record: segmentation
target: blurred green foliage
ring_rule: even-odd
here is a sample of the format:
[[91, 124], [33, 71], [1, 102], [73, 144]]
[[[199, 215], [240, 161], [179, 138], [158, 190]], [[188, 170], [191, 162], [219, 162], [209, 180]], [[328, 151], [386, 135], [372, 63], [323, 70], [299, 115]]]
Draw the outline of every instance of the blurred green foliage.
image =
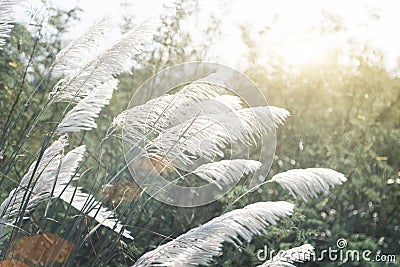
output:
[[[266, 69], [262, 66], [253, 66], [247, 71], [247, 75], [257, 82], [258, 86], [264, 90], [270, 104], [288, 108], [293, 115], [278, 132], [277, 148], [273, 168], [271, 174], [294, 168], [321, 167], [328, 167], [346, 174], [348, 181], [328, 195], [307, 203], [297, 202], [305, 218], [299, 229], [312, 229], [312, 233], [304, 238], [316, 247], [317, 252], [330, 247], [337, 250], [336, 241], [342, 237], [348, 241], [348, 248], [362, 251], [367, 249], [377, 253], [398, 255], [400, 250], [399, 236], [400, 210], [398, 204], [400, 199], [398, 179], [400, 167], [400, 131], [399, 127], [400, 107], [400, 80], [391, 76], [384, 68], [382, 63], [379, 67], [369, 61], [365, 49], [363, 54], [351, 54], [351, 61], [357, 64], [350, 66], [344, 66], [339, 63], [340, 52], [325, 59], [326, 64], [315, 66], [304, 66], [296, 72], [285, 71], [278, 65], [271, 65]], [[377, 266], [383, 263], [363, 262], [349, 262], [344, 266]], [[322, 266], [337, 266], [336, 263], [322, 262]], [[266, 70], [273, 69], [272, 73]]]

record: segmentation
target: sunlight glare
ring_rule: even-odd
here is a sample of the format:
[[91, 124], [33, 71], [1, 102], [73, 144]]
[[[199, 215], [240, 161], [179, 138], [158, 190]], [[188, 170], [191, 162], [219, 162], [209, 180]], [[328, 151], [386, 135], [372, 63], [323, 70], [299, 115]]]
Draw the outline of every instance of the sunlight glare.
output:
[[328, 49], [317, 40], [313, 39], [308, 41], [309, 42], [288, 45], [284, 50], [284, 60], [287, 65], [292, 66], [317, 65], [323, 63], [323, 59], [327, 57]]

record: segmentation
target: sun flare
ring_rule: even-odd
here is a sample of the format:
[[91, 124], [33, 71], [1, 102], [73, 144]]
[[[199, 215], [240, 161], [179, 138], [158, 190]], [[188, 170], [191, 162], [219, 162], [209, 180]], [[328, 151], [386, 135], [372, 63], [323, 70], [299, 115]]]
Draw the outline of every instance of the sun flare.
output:
[[316, 40], [309, 40], [309, 41], [302, 43], [288, 45], [285, 49], [283, 53], [283, 58], [286, 64], [290, 66], [318, 65], [323, 63], [325, 58], [329, 55], [329, 49]]

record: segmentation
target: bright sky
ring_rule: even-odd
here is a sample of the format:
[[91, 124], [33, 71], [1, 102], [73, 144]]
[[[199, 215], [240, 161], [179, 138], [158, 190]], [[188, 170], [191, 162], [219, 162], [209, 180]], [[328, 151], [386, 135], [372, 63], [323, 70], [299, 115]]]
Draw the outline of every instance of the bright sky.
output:
[[[199, 39], [200, 27], [207, 24], [209, 16], [213, 14], [222, 20], [221, 31], [222, 37], [216, 41], [212, 49], [212, 54], [221, 63], [242, 69], [246, 66], [246, 48], [242, 40], [242, 33], [239, 29], [239, 25], [244, 25], [249, 36], [256, 41], [256, 46], [259, 51], [282, 56], [288, 65], [294, 65], [315, 64], [324, 59], [324, 55], [337, 47], [345, 47], [348, 40], [361, 44], [366, 44], [380, 51], [384, 56], [384, 65], [391, 70], [396, 69], [400, 61], [400, 0], [359, 0], [355, 1], [341, 0], [285, 0], [281, 1], [263, 0], [255, 1], [237, 0], [231, 1], [225, 0], [211, 1], [200, 1], [201, 14], [197, 17], [197, 22], [190, 22], [188, 26], [195, 38]], [[134, 16], [138, 21], [149, 20], [157, 21], [160, 14], [165, 11], [163, 4], [171, 5], [174, 0], [117, 0], [113, 1], [97, 0], [53, 0], [52, 3], [58, 7], [67, 8], [78, 6], [84, 10], [81, 23], [72, 29], [71, 36], [81, 34], [93, 21], [102, 16], [109, 15], [119, 19], [125, 16]], [[326, 16], [341, 24], [343, 30], [329, 34], [320, 34], [319, 29], [327, 23]]]

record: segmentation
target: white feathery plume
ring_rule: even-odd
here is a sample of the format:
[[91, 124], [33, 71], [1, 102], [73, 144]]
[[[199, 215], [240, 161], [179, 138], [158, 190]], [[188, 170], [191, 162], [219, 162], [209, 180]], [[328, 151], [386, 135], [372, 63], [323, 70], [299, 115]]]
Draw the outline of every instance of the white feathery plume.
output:
[[195, 117], [198, 116], [213, 114], [224, 114], [232, 111], [237, 110], [242, 108], [242, 104], [240, 98], [236, 96], [228, 95], [222, 95], [217, 97], [200, 102], [194, 101], [192, 104], [179, 108], [173, 113], [169, 123], [172, 126], [177, 125]]
[[209, 117], [221, 123], [234, 141], [238, 141], [248, 146], [252, 144], [256, 144], [258, 139], [269, 132], [279, 127], [290, 114], [286, 109], [270, 106], [266, 106], [264, 107], [257, 107], [245, 108], [225, 114], [220, 114], [210, 115]]
[[233, 142], [240, 142], [248, 146], [252, 143], [256, 143], [256, 139], [278, 127], [289, 114], [287, 110], [275, 107], [257, 107], [253, 108], [245, 108], [225, 114], [213, 114], [205, 116], [199, 116], [173, 127], [167, 129], [146, 146], [145, 149], [150, 157], [164, 159], [168, 158], [173, 160], [178, 159], [187, 164], [191, 164], [193, 159], [199, 156], [203, 156], [204, 158], [211, 159], [216, 155], [223, 157], [223, 151], [227, 146]]
[[302, 263], [306, 261], [310, 261], [312, 256], [314, 252], [314, 248], [312, 245], [308, 244], [304, 244], [304, 245], [298, 247], [292, 248], [288, 250], [279, 252], [278, 254], [271, 259], [258, 266], [259, 267], [280, 267], [289, 266], [291, 267], [295, 265], [291, 264], [297, 262]]
[[313, 196], [316, 197], [318, 193], [325, 192], [329, 191], [330, 187], [333, 187], [337, 185], [340, 185], [347, 180], [343, 174], [328, 168], [308, 168], [306, 169], [294, 169], [281, 173], [275, 175], [267, 182], [275, 182], [279, 184], [284, 188], [290, 192], [294, 196], [299, 195], [306, 201], [309, 196]]
[[100, 85], [91, 92], [83, 99], [72, 109], [67, 113], [61, 122], [58, 126], [57, 131], [61, 133], [76, 132], [83, 130], [89, 130], [97, 127], [95, 120], [98, 116], [104, 106], [108, 105], [114, 91], [117, 87], [119, 81], [113, 78], [113, 79]]
[[4, 239], [7, 234], [7, 227], [9, 224], [5, 218], [1, 217], [0, 218], [0, 246], [4, 241]]
[[186, 86], [181, 90], [174, 94], [166, 94], [154, 99], [152, 99], [143, 104], [124, 111], [115, 118], [113, 122], [113, 126], [124, 126], [124, 136], [133, 143], [137, 143], [142, 140], [144, 140], [149, 133], [158, 134], [162, 132], [166, 128], [171, 125], [174, 115], [178, 110], [194, 104], [203, 102], [212, 99], [226, 105], [229, 108], [239, 108], [240, 102], [237, 97], [229, 96], [220, 96], [216, 91], [218, 90], [217, 86], [212, 86], [206, 83], [195, 82]]
[[169, 94], [150, 100], [144, 104], [132, 108], [124, 111], [115, 118], [113, 122], [114, 126], [124, 127], [124, 137], [135, 144], [144, 139], [151, 133], [153, 134], [157, 134], [163, 130], [168, 125], [169, 117], [180, 103], [176, 95], [167, 95]]
[[[24, 195], [31, 193], [31, 197], [28, 201], [26, 207], [26, 212], [29, 212], [30, 209], [36, 206], [39, 201], [49, 196], [50, 193], [54, 185], [55, 178], [61, 169], [60, 167], [61, 153], [63, 149], [67, 144], [67, 139], [63, 136], [58, 140], [57, 140], [45, 150], [36, 169], [37, 161], [33, 162], [27, 172], [23, 177], [18, 187], [12, 190], [0, 207], [0, 216], [11, 219], [18, 214], [23, 205]], [[31, 185], [29, 185], [31, 180]]]
[[13, 9], [15, 5], [19, 3], [19, 1], [13, 0], [0, 0], [0, 51], [5, 43], [6, 38], [9, 38], [9, 34], [11, 30], [13, 27], [14, 18], [13, 17]]
[[[198, 155], [210, 160], [212, 160], [217, 154], [220, 158], [224, 156], [223, 150], [225, 149], [230, 142], [232, 137], [222, 123], [205, 116], [200, 116], [198, 117], [176, 126], [167, 129], [145, 146], [145, 150], [144, 150], [148, 157], [155, 158], [163, 161], [167, 160], [167, 164], [175, 160], [179, 160], [185, 164], [192, 164]], [[202, 142], [206, 140], [208, 142]]]
[[184, 87], [177, 93], [181, 95], [181, 96], [185, 96], [188, 99], [209, 99], [218, 97], [221, 93], [225, 91], [226, 90], [220, 87], [220, 86], [215, 84], [209, 83], [206, 80], [210, 77], [208, 76], [206, 77], [201, 79], [197, 81], [195, 81], [189, 84]]
[[125, 34], [109, 48], [102, 52], [83, 66], [58, 82], [51, 93], [55, 98], [56, 101], [78, 101], [89, 94], [95, 88], [105, 82], [112, 80], [114, 76], [126, 71], [129, 72], [134, 63], [133, 58], [136, 55], [143, 49], [143, 44], [148, 36], [149, 31], [147, 25], [145, 25], [135, 27]]
[[232, 82], [236, 80], [232, 78], [234, 73], [235, 72], [223, 70], [218, 70], [217, 72], [213, 73], [202, 79], [198, 80], [200, 82], [206, 82], [210, 84], [217, 85], [220, 87], [229, 88], [233, 87], [232, 86]]
[[[239, 139], [245, 144], [249, 144], [250, 139], [254, 143], [264, 135], [272, 130], [277, 128], [284, 123], [285, 119], [290, 116], [290, 112], [283, 108], [271, 106], [265, 107], [257, 107], [247, 108], [241, 109], [233, 113], [230, 113], [230, 118], [226, 118], [230, 120], [230, 125], [234, 125], [233, 123], [238, 117], [243, 125], [242, 128], [246, 129], [247, 134], [246, 137], [248, 138]], [[236, 129], [232, 129], [233, 132]]]
[[92, 58], [98, 50], [99, 41], [103, 38], [107, 31], [111, 30], [112, 24], [112, 20], [109, 18], [103, 18], [96, 21], [92, 26], [88, 28], [84, 34], [70, 43], [56, 55], [55, 61], [53, 63], [53, 69], [58, 72], [62, 72], [67, 75], [73, 71], [82, 67], [88, 63], [88, 59]]
[[[0, 217], [3, 221], [12, 222], [19, 213], [24, 204], [24, 194], [32, 194], [27, 201], [25, 212], [26, 213], [35, 208], [38, 203], [53, 194], [53, 197], [57, 197], [62, 193], [60, 198], [70, 203], [72, 194], [69, 194], [76, 189], [68, 185], [72, 179], [86, 149], [83, 145], [72, 150], [62, 157], [62, 152], [64, 148], [68, 143], [66, 137], [64, 135], [44, 151], [36, 170], [35, 171], [36, 162], [33, 163], [21, 181], [19, 186], [10, 192], [9, 196], [5, 200], [0, 207]], [[102, 224], [112, 229], [114, 225], [117, 221], [113, 212], [108, 210], [104, 207], [100, 207], [100, 202], [95, 202], [95, 208], [89, 211], [88, 215], [94, 218]], [[92, 195], [83, 193], [78, 190], [78, 194], [73, 197], [71, 205], [80, 211], [87, 199], [95, 201]], [[127, 231], [123, 231], [125, 237], [132, 238]], [[121, 228], [120, 224], [117, 224], [115, 231], [119, 232]], [[0, 232], [0, 236], [4, 236], [5, 233]], [[28, 189], [30, 179], [32, 182]], [[5, 228], [0, 227], [0, 230], [5, 230]]]
[[[54, 186], [53, 196], [58, 197], [64, 201], [71, 204], [71, 206], [80, 211], [84, 212], [85, 204], [90, 203], [92, 208], [87, 213], [87, 215], [93, 218], [102, 225], [114, 230], [115, 232], [119, 233], [122, 229], [122, 225], [116, 218], [114, 212], [109, 210], [105, 207], [91, 195], [81, 191], [83, 189], [79, 187], [76, 188], [68, 184], [73, 176], [78, 165], [82, 158], [85, 151], [85, 146], [82, 145], [74, 149], [68, 153], [66, 155], [62, 160], [61, 165], [55, 188]], [[124, 229], [121, 234], [129, 239], [133, 239], [130, 232]], [[75, 179], [79, 179], [78, 175]]]
[[[117, 233], [120, 233], [125, 237], [129, 239], [133, 239], [129, 231], [125, 229], [122, 230], [123, 226], [119, 220], [116, 217], [115, 213], [103, 206], [101, 202], [95, 200], [94, 196], [87, 193], [83, 192], [81, 187], [75, 187], [68, 185], [59, 189], [55, 195], [64, 201], [71, 204], [74, 208], [78, 210], [83, 212], [89, 216], [93, 218], [102, 225], [107, 227]], [[90, 208], [87, 207], [88, 203], [90, 204]]]
[[248, 175], [254, 172], [261, 167], [262, 163], [258, 161], [253, 160], [237, 159], [231, 160], [221, 160], [221, 161], [204, 164], [195, 169], [192, 173], [209, 182], [216, 184], [218, 188], [222, 189], [222, 185], [230, 185], [234, 184], [244, 175]]
[[211, 220], [203, 225], [193, 229], [171, 241], [151, 251], [146, 253], [138, 259], [134, 266], [138, 267], [153, 266], [172, 266], [176, 267], [183, 266], [192, 266], [205, 265], [209, 264], [214, 256], [220, 256], [222, 253], [222, 243], [226, 241], [232, 243], [237, 246], [250, 241], [254, 235], [260, 235], [266, 233], [266, 226], [276, 224], [279, 219], [291, 215], [294, 205], [287, 202], [280, 201], [276, 202], [260, 202], [249, 205], [241, 209], [234, 210]]
[[[80, 147], [70, 152], [63, 159], [61, 156], [61, 152], [67, 144], [67, 139], [63, 136], [58, 140], [57, 140], [43, 152], [41, 159], [37, 165], [37, 161], [33, 162], [29, 169], [22, 179], [18, 187], [12, 190], [0, 206], [0, 219], [3, 223], [0, 227], [0, 239], [6, 235], [6, 228], [4, 223], [6, 222], [10, 225], [26, 203], [25, 213], [27, 213], [35, 207], [41, 200], [48, 198], [54, 188], [57, 188], [57, 184], [65, 180], [69, 180], [74, 173], [78, 164], [82, 158], [82, 154], [78, 152], [85, 149]], [[29, 199], [24, 199], [24, 196], [30, 194]], [[37, 167], [35, 171], [36, 164]]]
[[[58, 197], [64, 201], [71, 204], [71, 206], [80, 211], [84, 212], [85, 204], [90, 203], [92, 206], [87, 215], [93, 218], [102, 225], [114, 230], [117, 234], [121, 231], [122, 227], [121, 223], [116, 218], [114, 212], [109, 210], [105, 207], [91, 195], [81, 191], [82, 188], [78, 187], [76, 188], [70, 185], [69, 184], [79, 163], [82, 159], [83, 155], [86, 150], [85, 146], [83, 145], [68, 152], [62, 160], [61, 165], [53, 193], [53, 197]], [[130, 239], [133, 239], [129, 231], [123, 229], [122, 235]], [[76, 179], [80, 179], [77, 175]], [[45, 188], [41, 189], [45, 191]]]
[[240, 100], [232, 96], [221, 96], [218, 92], [222, 92], [222, 88], [217, 85], [211, 84], [206, 80], [213, 77], [216, 75], [215, 73], [185, 86], [179, 92], [172, 94], [165, 94], [159, 97], [150, 100], [143, 104], [124, 111], [115, 118], [114, 119], [113, 125], [121, 127], [124, 123], [125, 128], [136, 135], [132, 135], [133, 140], [142, 140], [146, 134], [148, 129], [152, 129], [156, 132], [160, 132], [170, 124], [171, 116], [179, 109], [212, 99], [223, 103], [229, 107], [236, 109], [240, 108], [241, 106]]

